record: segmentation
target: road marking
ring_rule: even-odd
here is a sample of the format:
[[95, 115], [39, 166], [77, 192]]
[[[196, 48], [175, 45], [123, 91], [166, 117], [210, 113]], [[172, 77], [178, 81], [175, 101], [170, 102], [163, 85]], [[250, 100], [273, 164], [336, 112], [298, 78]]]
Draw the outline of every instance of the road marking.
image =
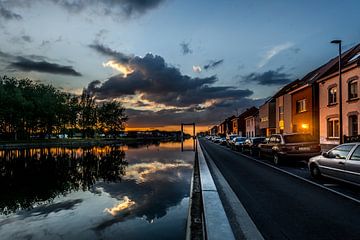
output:
[[328, 187], [336, 187], [340, 186], [337, 184], [330, 183], [327, 183], [323, 184], [323, 186]]
[[292, 173], [289, 172], [277, 167], [265, 162], [254, 158], [250, 156], [245, 155], [239, 152], [231, 151], [232, 152], [239, 155], [265, 165], [272, 168], [289, 175], [293, 177], [297, 178], [306, 182], [313, 185], [317, 186], [321, 188], [329, 191], [335, 194], [336, 194], [360, 204], [360, 200], [357, 199], [327, 187], [323, 185], [309, 180]]

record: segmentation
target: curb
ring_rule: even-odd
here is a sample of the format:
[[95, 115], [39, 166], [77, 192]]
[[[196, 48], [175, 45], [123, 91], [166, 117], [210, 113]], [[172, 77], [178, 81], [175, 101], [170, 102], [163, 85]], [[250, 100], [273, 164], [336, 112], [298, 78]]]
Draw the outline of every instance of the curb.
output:
[[211, 240], [224, 239], [231, 240], [235, 239], [234, 234], [231, 228], [228, 218], [226, 214], [218, 192], [211, 174], [205, 159], [202, 149], [198, 140], [197, 139], [198, 149], [197, 147], [200, 174], [201, 190], [203, 202], [204, 225], [205, 227], [205, 238]]

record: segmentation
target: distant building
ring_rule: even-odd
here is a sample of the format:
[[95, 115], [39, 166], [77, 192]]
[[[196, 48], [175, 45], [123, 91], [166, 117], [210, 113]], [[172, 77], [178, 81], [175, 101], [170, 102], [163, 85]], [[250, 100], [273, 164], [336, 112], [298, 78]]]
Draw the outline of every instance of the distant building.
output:
[[251, 107], [242, 113], [238, 116], [238, 135], [245, 137], [246, 135], [246, 120], [245, 120], [247, 117], [255, 115], [257, 112], [258, 114], [258, 108], [255, 107]]
[[218, 133], [218, 126], [217, 125], [213, 126], [210, 130], [210, 135], [217, 135]]
[[264, 103], [259, 109], [259, 131], [260, 131], [259, 135], [261, 136], [268, 137], [272, 134], [276, 133], [276, 100], [272, 97]]
[[250, 138], [251, 137], [255, 137], [260, 136], [259, 121], [259, 111], [254, 111], [252, 114], [246, 117], [245, 116], [246, 133], [246, 137]]

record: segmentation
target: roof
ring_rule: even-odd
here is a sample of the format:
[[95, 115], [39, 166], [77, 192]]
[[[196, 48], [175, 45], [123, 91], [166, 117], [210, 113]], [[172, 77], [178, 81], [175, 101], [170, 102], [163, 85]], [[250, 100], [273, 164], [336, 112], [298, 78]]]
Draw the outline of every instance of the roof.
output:
[[277, 92], [273, 97], [273, 98], [277, 98], [289, 92], [297, 87], [302, 85], [303, 84], [303, 80], [298, 79], [286, 85]]
[[255, 107], [252, 107], [246, 110], [237, 117], [240, 118], [245, 119], [247, 117], [254, 115], [258, 113], [259, 109]]

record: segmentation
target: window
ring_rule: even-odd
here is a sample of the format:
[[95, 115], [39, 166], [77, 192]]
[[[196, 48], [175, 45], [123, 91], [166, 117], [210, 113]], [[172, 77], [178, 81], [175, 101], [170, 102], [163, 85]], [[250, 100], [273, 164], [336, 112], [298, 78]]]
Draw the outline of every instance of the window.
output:
[[301, 99], [303, 100], [298, 100], [296, 103], [296, 112], [299, 113], [305, 112], [307, 110], [306, 107], [306, 99]]
[[328, 138], [338, 138], [339, 136], [339, 120], [337, 119], [328, 119], [327, 124], [327, 131], [328, 135], [327, 133]]
[[331, 158], [346, 159], [347, 156], [351, 150], [355, 145], [353, 144], [348, 144], [344, 145], [341, 145], [337, 147], [336, 147], [328, 152], [328, 153]]
[[337, 102], [337, 91], [336, 87], [333, 87], [329, 89], [328, 92], [328, 103], [329, 105], [334, 104]]
[[355, 150], [350, 158], [350, 160], [359, 161], [360, 161], [360, 146], [358, 146]]
[[350, 81], [349, 80], [348, 87], [348, 99], [350, 99], [348, 100], [355, 99], [358, 97], [358, 86], [357, 79], [354, 80]]
[[267, 122], [268, 121], [268, 117], [266, 116], [267, 117], [263, 117], [259, 120], [262, 122]]
[[357, 136], [358, 134], [358, 116], [356, 115], [352, 115], [350, 116], [349, 117], [349, 136]]

